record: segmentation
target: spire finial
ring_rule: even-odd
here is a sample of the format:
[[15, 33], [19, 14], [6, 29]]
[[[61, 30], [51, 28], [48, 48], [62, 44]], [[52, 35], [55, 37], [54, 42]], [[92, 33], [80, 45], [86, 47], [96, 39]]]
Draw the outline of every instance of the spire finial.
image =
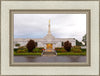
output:
[[48, 34], [51, 34], [50, 27], [50, 18], [49, 20], [48, 30]]

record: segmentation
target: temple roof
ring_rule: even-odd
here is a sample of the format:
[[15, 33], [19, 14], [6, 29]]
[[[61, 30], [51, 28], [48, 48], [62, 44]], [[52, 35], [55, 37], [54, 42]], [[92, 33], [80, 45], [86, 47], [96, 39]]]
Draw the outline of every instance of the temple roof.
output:
[[52, 34], [48, 34], [43, 38], [46, 39], [55, 39], [55, 38]]

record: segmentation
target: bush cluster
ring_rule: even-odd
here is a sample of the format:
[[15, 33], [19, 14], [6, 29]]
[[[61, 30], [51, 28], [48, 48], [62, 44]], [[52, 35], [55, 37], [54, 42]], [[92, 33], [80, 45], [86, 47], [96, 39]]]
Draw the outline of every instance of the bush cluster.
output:
[[[21, 46], [23, 47], [20, 47], [13, 52], [20, 53], [28, 53], [28, 50], [25, 46]], [[42, 53], [44, 48], [36, 48], [31, 51], [34, 53]]]
[[59, 53], [65, 52], [67, 51], [63, 48], [55, 48], [56, 52]]
[[16, 56], [24, 55], [23, 56], [29, 55], [40, 56], [41, 56], [41, 53], [14, 53], [15, 57]]
[[24, 46], [21, 47], [20, 46], [16, 52], [19, 53], [24, 53], [28, 52], [28, 49]]
[[86, 52], [86, 49], [82, 49], [81, 48], [82, 52]]
[[32, 50], [34, 53], [42, 53], [44, 48], [36, 48]]
[[81, 46], [74, 46], [71, 48], [80, 49], [81, 49]]
[[19, 44], [15, 44], [15, 46], [19, 47], [21, 45]]
[[66, 53], [57, 53], [57, 55], [72, 55], [70, 56], [75, 55], [86, 55], [85, 51], [84, 53], [78, 53], [68, 52]]
[[[74, 46], [70, 49], [72, 50], [68, 53], [72, 52], [75, 53], [79, 53], [86, 52], [86, 49], [81, 49], [81, 47], [79, 46]], [[66, 51], [63, 47], [61, 48], [55, 48], [56, 52], [59, 53], [67, 53], [69, 51]]]
[[77, 53], [81, 53], [82, 51], [80, 46], [73, 46], [71, 49], [72, 52]]

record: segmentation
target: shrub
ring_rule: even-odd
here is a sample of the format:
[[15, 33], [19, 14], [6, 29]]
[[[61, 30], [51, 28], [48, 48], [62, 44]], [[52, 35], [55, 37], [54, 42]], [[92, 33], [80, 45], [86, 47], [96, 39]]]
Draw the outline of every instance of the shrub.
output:
[[67, 40], [64, 44], [64, 47], [66, 51], [70, 52], [71, 51], [71, 47], [72, 47], [70, 42], [68, 41]]
[[82, 52], [81, 49], [72, 48], [71, 51], [75, 53], [81, 53]]
[[27, 48], [25, 46], [20, 46], [22, 47], [17, 48], [22, 50], [25, 49]]
[[41, 50], [45, 48], [43, 47], [38, 48]]
[[78, 53], [69, 52], [65, 53], [57, 53], [58, 57], [60, 54], [61, 56], [64, 55], [71, 55], [72, 57], [72, 55], [76, 56], [79, 55], [83, 55], [83, 56], [87, 54], [85, 53]]
[[41, 53], [14, 53], [15, 56], [21, 56], [19, 55], [23, 56], [22, 55], [24, 56], [29, 55], [27, 56], [32, 55], [37, 56], [41, 56]]
[[15, 50], [14, 53], [16, 53]]
[[14, 48], [14, 52], [17, 52], [18, 49], [19, 48], [15, 49], [17, 48]]
[[81, 49], [81, 46], [74, 46], [71, 48], [80, 49]]
[[82, 52], [81, 47], [79, 46], [73, 46], [71, 50], [71, 51], [75, 53], [79, 53]]
[[43, 48], [36, 48], [32, 50], [34, 51], [32, 52], [37, 53], [42, 53], [43, 52]]
[[30, 40], [27, 44], [26, 47], [27, 47], [29, 52], [33, 52], [32, 51], [36, 46], [36, 42], [35, 44], [34, 40]]
[[67, 51], [63, 48], [55, 48], [55, 49], [57, 53], [61, 53], [62, 51], [62, 53]]
[[15, 46], [20, 46], [20, 44], [15, 44]]
[[32, 49], [34, 50], [32, 51], [36, 53], [39, 52], [40, 49], [39, 48], [34, 48], [36, 49]]
[[25, 50], [19, 50], [21, 49], [17, 50], [17, 53], [25, 53]]
[[82, 49], [81, 48], [82, 52], [86, 52], [86, 49]]
[[24, 46], [22, 46], [18, 48], [17, 53], [24, 53], [28, 52], [28, 49]]

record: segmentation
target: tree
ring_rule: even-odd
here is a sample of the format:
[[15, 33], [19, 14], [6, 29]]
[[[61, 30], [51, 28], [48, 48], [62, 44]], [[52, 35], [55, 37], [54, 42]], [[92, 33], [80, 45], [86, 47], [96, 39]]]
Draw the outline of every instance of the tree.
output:
[[72, 45], [71, 44], [69, 41], [67, 41], [64, 43], [64, 47], [66, 51], [70, 52], [71, 50]]
[[62, 46], [64, 46], [64, 42], [62, 42]]
[[21, 45], [17, 43], [17, 44], [14, 45], [18, 47]]
[[29, 52], [33, 52], [32, 51], [36, 46], [36, 44], [34, 40], [30, 40], [27, 44], [26, 46]]
[[86, 40], [87, 42], [86, 35], [87, 34], [84, 35], [82, 40], [85, 44], [86, 46]]
[[82, 43], [77, 40], [76, 41], [76, 46], [82, 46]]
[[37, 44], [39, 43], [35, 42], [36, 48], [37, 46]]

